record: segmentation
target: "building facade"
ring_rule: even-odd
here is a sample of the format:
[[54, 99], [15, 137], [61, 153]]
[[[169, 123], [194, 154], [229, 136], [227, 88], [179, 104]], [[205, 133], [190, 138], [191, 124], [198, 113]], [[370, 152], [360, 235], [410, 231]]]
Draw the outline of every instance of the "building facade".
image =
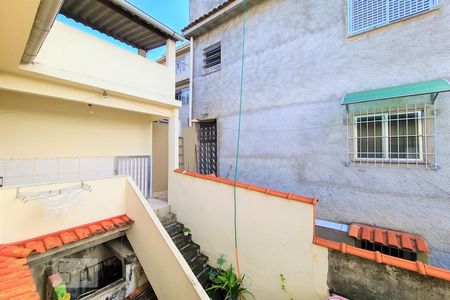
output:
[[[314, 1], [276, 0], [258, 1], [247, 0], [243, 103], [238, 180], [316, 197], [321, 201], [316, 215], [320, 219], [350, 224], [356, 222], [418, 234], [427, 241], [431, 249], [430, 264], [450, 269], [450, 224], [448, 220], [450, 187], [450, 148], [447, 140], [450, 135], [450, 93], [440, 93], [436, 99], [433, 87], [422, 94], [398, 95], [398, 89], [414, 90], [422, 85], [444, 84], [444, 90], [450, 75], [449, 53], [450, 1]], [[185, 36], [194, 40], [193, 89], [193, 117], [199, 129], [199, 171], [205, 173], [213, 172], [223, 177], [232, 178], [235, 161], [240, 88], [243, 1], [206, 1], [190, 0], [191, 22], [183, 31]], [[372, 102], [365, 102], [372, 92], [375, 96]], [[382, 98], [383, 92], [392, 93], [390, 97]], [[211, 139], [202, 144], [202, 135]]]
[[[189, 126], [190, 108], [190, 101], [189, 97], [190, 91], [189, 87], [190, 71], [190, 46], [189, 42], [185, 42], [176, 48], [176, 81], [175, 100], [181, 101], [182, 105], [179, 112], [180, 118], [180, 126], [185, 127]], [[156, 61], [162, 64], [166, 62], [166, 57], [164, 56]], [[180, 130], [180, 134], [182, 134], [182, 130]]]

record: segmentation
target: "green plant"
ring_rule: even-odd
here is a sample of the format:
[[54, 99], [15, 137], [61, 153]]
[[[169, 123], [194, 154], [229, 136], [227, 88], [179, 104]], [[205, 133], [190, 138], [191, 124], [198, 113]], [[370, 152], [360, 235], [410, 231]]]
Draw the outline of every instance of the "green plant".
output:
[[208, 272], [209, 278], [212, 282], [213, 280], [213, 279], [217, 277], [218, 275], [222, 270], [222, 268], [226, 261], [224, 253], [223, 255], [222, 253], [216, 261], [218, 267], [216, 268], [210, 268], [212, 269]]
[[191, 229], [188, 227], [184, 227], [182, 230], [182, 232], [186, 235], [191, 233]]
[[255, 298], [252, 293], [243, 287], [243, 283], [245, 276], [239, 277], [235, 274], [231, 264], [227, 270], [220, 270], [216, 277], [212, 278], [213, 284], [211, 287], [206, 290], [208, 292], [213, 290], [213, 294], [217, 292], [225, 294], [225, 300], [237, 299], [241, 297], [245, 299], [244, 296], [246, 294], [250, 295]]
[[[286, 288], [286, 279], [283, 273], [281, 273], [280, 276], [281, 286], [281, 290], [284, 292], [282, 293], [287, 293]], [[292, 296], [291, 298], [290, 296], [289, 300], [293, 300]]]
[[284, 292], [286, 292], [286, 288], [285, 284], [286, 278], [285, 280], [284, 274], [281, 273], [280, 276], [281, 286], [281, 290]]

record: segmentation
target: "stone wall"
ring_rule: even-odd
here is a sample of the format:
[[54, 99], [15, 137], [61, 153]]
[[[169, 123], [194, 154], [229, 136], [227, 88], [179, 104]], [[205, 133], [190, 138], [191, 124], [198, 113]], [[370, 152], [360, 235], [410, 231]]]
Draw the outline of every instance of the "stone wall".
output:
[[351, 299], [362, 299], [366, 300], [377, 299], [403, 300], [404, 299], [418, 299], [437, 300], [450, 298], [450, 282], [432, 277], [424, 276], [418, 273], [405, 270], [364, 259], [332, 250], [329, 250], [329, 262], [328, 285], [331, 291]]

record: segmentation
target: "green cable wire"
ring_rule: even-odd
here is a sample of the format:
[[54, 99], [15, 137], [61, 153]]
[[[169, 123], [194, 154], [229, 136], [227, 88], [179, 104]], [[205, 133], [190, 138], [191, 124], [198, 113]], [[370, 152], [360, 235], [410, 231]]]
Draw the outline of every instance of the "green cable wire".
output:
[[[246, 20], [246, 12], [247, 4], [245, 0], [243, 2], [243, 22], [242, 45], [241, 69], [240, 88], [240, 99], [239, 110], [238, 123], [237, 138], [236, 153], [234, 175], [234, 232], [234, 236], [235, 248], [238, 249], [237, 226], [237, 208], [236, 185], [237, 179], [239, 158], [240, 140], [241, 125], [242, 111], [243, 95], [244, 75], [244, 69], [245, 47], [245, 42]], [[239, 259], [236, 257], [237, 261]]]

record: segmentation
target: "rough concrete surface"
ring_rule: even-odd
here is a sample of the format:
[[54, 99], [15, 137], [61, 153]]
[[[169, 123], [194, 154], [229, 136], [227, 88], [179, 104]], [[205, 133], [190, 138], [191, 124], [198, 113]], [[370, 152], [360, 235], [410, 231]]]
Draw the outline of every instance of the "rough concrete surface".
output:
[[219, 5], [228, 0], [206, 0], [208, 1], [202, 0], [190, 0], [190, 22], [192, 22], [213, 9]]
[[[347, 155], [347, 128], [345, 124], [346, 110], [340, 103], [345, 93], [443, 78], [450, 79], [450, 0], [442, 0], [438, 10], [351, 38], [347, 37], [347, 0], [322, 1], [306, 0], [266, 0], [250, 8], [247, 15], [244, 96], [240, 155], [239, 180], [319, 198], [318, 218], [345, 223], [360, 222], [422, 235], [431, 247], [431, 264], [450, 269], [450, 222], [448, 217], [450, 209], [450, 94], [441, 94], [436, 101], [438, 170], [419, 168], [409, 169], [402, 166], [381, 167], [359, 166], [345, 166]], [[239, 96], [242, 36], [242, 17], [237, 16], [195, 39], [193, 119], [217, 119], [218, 131], [218, 170], [220, 176], [231, 176], [234, 167]], [[219, 41], [222, 46], [222, 69], [202, 77], [202, 50]], [[207, 9], [210, 1], [191, 0], [191, 15]]]
[[406, 299], [411, 300], [418, 299], [416, 300], [450, 299], [450, 282], [432, 277], [423, 276], [421, 274], [378, 263], [332, 250], [329, 250], [329, 262], [328, 285], [332, 291], [354, 300], [365, 299], [363, 300], [379, 299], [402, 300]]

